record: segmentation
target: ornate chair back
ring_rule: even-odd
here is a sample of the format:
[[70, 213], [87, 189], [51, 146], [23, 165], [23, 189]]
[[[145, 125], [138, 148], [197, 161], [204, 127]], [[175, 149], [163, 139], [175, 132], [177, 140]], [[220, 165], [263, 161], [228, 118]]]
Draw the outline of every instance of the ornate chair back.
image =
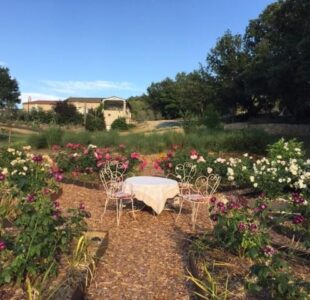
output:
[[217, 190], [219, 186], [221, 179], [220, 175], [212, 174], [208, 176], [201, 176], [196, 179], [195, 184], [195, 189], [197, 192], [205, 197], [211, 197]]
[[187, 162], [183, 164], [178, 164], [175, 168], [175, 176], [179, 182], [180, 190], [181, 194], [183, 194], [189, 192], [190, 188], [192, 187], [192, 183], [194, 180], [196, 173], [196, 165], [195, 165], [191, 163]]
[[123, 174], [119, 172], [115, 171], [111, 171], [110, 169], [106, 169], [104, 168], [100, 171], [99, 175], [105, 191], [109, 196], [113, 195], [117, 192], [121, 190], [123, 182]]

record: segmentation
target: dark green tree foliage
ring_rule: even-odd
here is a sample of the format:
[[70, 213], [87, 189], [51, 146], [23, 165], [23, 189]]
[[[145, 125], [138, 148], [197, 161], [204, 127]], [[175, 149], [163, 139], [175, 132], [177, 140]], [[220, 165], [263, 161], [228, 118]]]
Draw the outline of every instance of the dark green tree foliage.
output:
[[10, 76], [9, 69], [5, 67], [0, 67], [0, 108], [11, 109], [13, 109], [17, 106], [15, 105], [20, 103], [20, 99], [19, 98], [20, 94], [18, 84], [16, 80]]
[[212, 77], [202, 70], [198, 70], [187, 74], [183, 72], [177, 74], [174, 80], [169, 78], [157, 83], [152, 83], [150, 87], [147, 89], [148, 95], [145, 99], [155, 112], [160, 112], [164, 118], [175, 118], [182, 117], [187, 114], [191, 114], [199, 116], [203, 115], [206, 107], [210, 102], [214, 101], [214, 94]]
[[228, 30], [217, 42], [214, 48], [210, 52], [207, 57], [207, 64], [206, 71], [214, 76], [214, 90], [217, 99], [223, 111], [236, 112], [238, 108], [253, 110], [253, 102], [251, 96], [247, 92], [245, 84], [244, 72], [249, 61], [249, 56], [245, 53], [243, 40], [241, 35], [234, 35]]
[[111, 129], [114, 130], [119, 130], [124, 131], [129, 129], [129, 125], [126, 123], [126, 119], [122, 117], [120, 117], [113, 121], [113, 123], [111, 125]]
[[59, 124], [67, 124], [71, 123], [76, 124], [81, 124], [82, 122], [82, 116], [77, 110], [75, 106], [65, 101], [57, 101], [55, 108], [54, 106], [54, 111], [56, 114], [56, 123]]
[[178, 101], [176, 93], [176, 86], [174, 80], [167, 78], [162, 81], [157, 83], [152, 83], [147, 89], [148, 97], [148, 101], [152, 108], [156, 111], [161, 112], [164, 118], [175, 118], [179, 116], [179, 112]]
[[101, 105], [96, 109], [90, 109], [87, 114], [86, 119], [85, 129], [89, 131], [104, 130], [105, 130], [106, 127], [105, 124], [104, 116], [102, 112], [102, 105]]
[[263, 98], [270, 107], [270, 101], [279, 100], [280, 106], [288, 108], [291, 113], [296, 117], [309, 117], [310, 111], [310, 4], [310, 0], [289, 0], [285, 1], [279, 1], [268, 6], [256, 20], [251, 20], [246, 30], [245, 39], [247, 52], [251, 55], [251, 63], [248, 69], [247, 79], [250, 90], [256, 98]]

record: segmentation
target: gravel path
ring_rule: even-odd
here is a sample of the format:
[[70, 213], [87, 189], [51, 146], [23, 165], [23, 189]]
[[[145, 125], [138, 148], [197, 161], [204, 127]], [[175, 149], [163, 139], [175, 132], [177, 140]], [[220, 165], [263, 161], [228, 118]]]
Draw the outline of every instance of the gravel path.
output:
[[[87, 210], [91, 212], [91, 217], [88, 221], [90, 228], [96, 230], [109, 230], [109, 242], [107, 251], [98, 265], [95, 279], [91, 284], [88, 291], [88, 299], [94, 300], [111, 299], [186, 299], [190, 299], [190, 286], [186, 280], [187, 270], [187, 241], [191, 233], [190, 218], [190, 209], [185, 209], [177, 223], [175, 223], [176, 211], [166, 210], [156, 217], [148, 209], [137, 212], [136, 220], [132, 219], [131, 214], [125, 212], [122, 216], [120, 226], [116, 227], [116, 213], [113, 204], [109, 205], [108, 209], [101, 223], [100, 219], [103, 209], [104, 200], [103, 192], [67, 184], [63, 184], [63, 194], [59, 200], [63, 208], [78, 206], [80, 202], [84, 202]], [[209, 223], [202, 210], [198, 220], [198, 229], [205, 229]]]

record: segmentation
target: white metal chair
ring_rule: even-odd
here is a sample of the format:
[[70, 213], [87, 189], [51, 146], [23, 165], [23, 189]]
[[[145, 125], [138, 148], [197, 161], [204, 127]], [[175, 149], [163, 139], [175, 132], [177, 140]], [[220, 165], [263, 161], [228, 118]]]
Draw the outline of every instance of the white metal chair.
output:
[[186, 193], [181, 195], [180, 200], [180, 206], [178, 215], [175, 221], [177, 221], [182, 211], [184, 201], [191, 203], [192, 207], [192, 211], [191, 218], [193, 231], [195, 229], [199, 208], [199, 207], [206, 204], [207, 210], [208, 215], [209, 213], [209, 202], [212, 197], [216, 191], [220, 183], [221, 178], [218, 175], [212, 174], [207, 177], [203, 176], [198, 177], [195, 184], [192, 188], [188, 189]]
[[104, 211], [101, 217], [101, 221], [106, 211], [107, 207], [110, 200], [115, 202], [117, 215], [116, 214], [117, 222], [117, 226], [119, 226], [123, 207], [127, 201], [131, 203], [132, 211], [135, 220], [134, 207], [134, 195], [122, 191], [123, 179], [123, 174], [117, 171], [112, 170], [108, 167], [101, 170], [99, 175], [105, 191], [106, 197]]
[[179, 184], [180, 194], [181, 196], [189, 192], [189, 190], [193, 187], [193, 183], [196, 173], [196, 165], [193, 164], [189, 162], [185, 162], [187, 163], [176, 165], [175, 169], [175, 173], [169, 173], [166, 178], [172, 178], [177, 180]]

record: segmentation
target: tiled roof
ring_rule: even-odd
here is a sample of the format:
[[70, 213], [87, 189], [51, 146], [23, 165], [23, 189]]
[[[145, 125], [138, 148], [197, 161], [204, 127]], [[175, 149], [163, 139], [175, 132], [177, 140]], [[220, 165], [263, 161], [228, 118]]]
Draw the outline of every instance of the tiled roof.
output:
[[23, 105], [27, 105], [29, 102], [30, 106], [32, 104], [44, 104], [51, 105], [55, 104], [60, 100], [33, 100], [35, 101], [23, 102]]
[[70, 102], [81, 102], [86, 103], [84, 102], [93, 103], [101, 103], [102, 99], [103, 98], [95, 98], [79, 97], [70, 97], [66, 99], [65, 100], [65, 101]]

